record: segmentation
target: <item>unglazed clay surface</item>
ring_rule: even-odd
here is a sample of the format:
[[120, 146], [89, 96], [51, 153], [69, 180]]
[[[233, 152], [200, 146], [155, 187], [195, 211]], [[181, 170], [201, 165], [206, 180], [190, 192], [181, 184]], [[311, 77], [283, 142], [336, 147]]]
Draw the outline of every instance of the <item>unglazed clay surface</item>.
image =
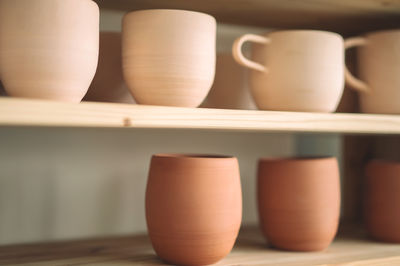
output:
[[96, 71], [98, 56], [99, 28], [99, 9], [96, 3], [90, 0], [17, 0], [1, 0], [0, 7], [0, 75], [6, 91], [10, 96], [32, 98], [49, 99], [70, 102], [80, 102], [87, 91]]
[[346, 42], [353, 41], [355, 46], [360, 46], [358, 49], [358, 57], [357, 68], [361, 81], [346, 75], [347, 81], [355, 88], [359, 90], [360, 104], [361, 112], [367, 113], [400, 114], [400, 30], [389, 30], [387, 31], [381, 31], [368, 34], [364, 37], [357, 37], [346, 40]]
[[214, 83], [207, 97], [201, 106], [205, 108], [239, 109], [243, 109], [248, 110], [257, 109], [250, 93], [247, 80], [248, 74], [246, 69], [235, 62], [231, 54], [225, 53], [221, 53], [217, 55], [216, 71]]
[[[233, 48], [233, 53], [238, 63], [251, 68], [250, 75], [250, 86], [253, 97], [259, 109], [266, 110], [319, 112], [335, 112], [342, 95], [344, 86], [344, 49], [342, 37], [336, 33], [312, 30], [287, 30], [268, 33], [263, 36], [248, 34], [237, 39]], [[247, 41], [254, 42], [252, 49], [252, 61], [245, 58], [241, 53], [241, 45]]]
[[213, 83], [215, 71], [216, 45], [216, 23], [213, 17], [199, 12], [176, 10], [144, 10], [128, 13], [123, 20], [123, 70], [125, 79], [137, 103], [142, 104], [191, 107], [196, 107], [200, 105], [207, 95]]
[[261, 229], [270, 244], [280, 249], [299, 251], [316, 251], [326, 249], [334, 238], [337, 232], [340, 210], [340, 188], [338, 164], [336, 158], [326, 158], [263, 159], [259, 160], [257, 191], [258, 189], [258, 204]]
[[146, 218], [150, 237], [154, 248], [159, 257], [172, 264], [187, 265], [204, 265], [214, 263], [226, 256], [231, 250], [235, 242], [241, 223], [242, 203], [240, 179], [237, 159], [232, 157], [168, 154], [159, 154], [152, 157], [146, 193]]
[[383, 241], [400, 243], [400, 176], [400, 162], [373, 160], [366, 166], [366, 187], [364, 213], [366, 223], [369, 234], [375, 239]]
[[89, 101], [113, 102], [120, 103], [134, 103], [133, 98], [124, 80], [122, 72], [121, 32], [101, 32], [100, 35], [99, 60], [95, 77], [84, 99], [84, 100]]

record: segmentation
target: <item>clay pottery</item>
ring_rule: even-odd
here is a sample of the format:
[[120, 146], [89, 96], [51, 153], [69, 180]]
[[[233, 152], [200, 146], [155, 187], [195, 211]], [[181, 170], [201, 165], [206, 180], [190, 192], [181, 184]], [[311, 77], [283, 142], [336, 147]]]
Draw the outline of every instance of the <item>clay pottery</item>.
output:
[[69, 102], [80, 102], [87, 91], [96, 71], [98, 56], [99, 28], [99, 9], [96, 3], [90, 0], [17, 0], [1, 0], [0, 5], [0, 75], [6, 91], [10, 96], [19, 97], [47, 99]]
[[133, 98], [123, 78], [122, 69], [121, 32], [100, 32], [99, 60], [97, 70], [93, 81], [84, 99], [84, 100], [89, 101], [111, 102], [122, 103], [134, 103]]
[[345, 47], [348, 48], [360, 46], [357, 50], [358, 53], [357, 68], [360, 79], [355, 78], [346, 68], [346, 81], [350, 86], [359, 91], [360, 108], [361, 112], [366, 113], [395, 114], [400, 114], [400, 30], [389, 30], [370, 33], [364, 36], [351, 38], [345, 40]]
[[217, 55], [215, 79], [211, 89], [207, 97], [201, 106], [205, 108], [239, 109], [251, 110], [256, 109], [256, 107], [249, 90], [247, 83], [247, 71], [236, 63], [230, 53], [220, 53]]
[[[312, 30], [286, 30], [272, 32], [262, 35], [246, 34], [236, 40], [233, 46], [233, 56], [238, 63], [251, 69], [250, 74], [250, 86], [252, 94], [258, 108], [264, 110], [295, 111], [320, 112], [335, 112], [342, 95], [344, 86], [344, 59], [343, 38], [339, 35], [332, 32]], [[248, 41], [254, 43], [252, 47], [252, 60], [246, 59], [241, 50], [243, 44]]]
[[198, 12], [179, 10], [155, 9], [157, 10], [145, 10], [130, 12], [123, 19], [122, 45], [123, 61], [123, 71], [126, 82], [132, 93], [136, 102], [140, 104], [190, 107], [196, 107], [200, 105], [207, 95], [213, 82], [215, 72], [216, 42], [216, 21], [212, 16]]
[[370, 235], [375, 239], [382, 241], [400, 243], [400, 162], [389, 161], [373, 160], [367, 164], [366, 171], [366, 190], [364, 204], [364, 212], [367, 229]]
[[227, 255], [231, 250], [237, 237], [241, 222], [242, 208], [242, 201], [239, 169], [237, 159], [233, 157], [206, 155], [158, 154], [152, 157], [146, 193], [146, 217], [149, 235], [154, 249], [159, 257], [168, 263], [182, 265], [203, 265], [215, 263]]
[[258, 206], [261, 230], [270, 244], [277, 248], [296, 251], [317, 251], [326, 249], [333, 240], [337, 232], [340, 210], [340, 185], [338, 164], [336, 158], [328, 157], [314, 158], [260, 159], [258, 167]]

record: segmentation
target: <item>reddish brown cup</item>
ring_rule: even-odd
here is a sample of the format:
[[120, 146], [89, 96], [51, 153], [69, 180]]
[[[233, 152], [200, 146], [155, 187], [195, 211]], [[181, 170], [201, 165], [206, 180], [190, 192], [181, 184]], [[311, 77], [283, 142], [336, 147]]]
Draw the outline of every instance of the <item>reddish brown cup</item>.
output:
[[321, 158], [260, 159], [258, 167], [258, 203], [260, 223], [261, 228], [269, 243], [278, 248], [287, 250], [302, 251], [318, 251], [327, 248], [334, 238], [337, 231], [340, 212], [340, 185], [338, 164], [336, 158], [327, 157]]
[[231, 250], [237, 237], [241, 222], [242, 208], [242, 200], [239, 169], [237, 159], [233, 157], [200, 155], [164, 154], [159, 154], [152, 157], [146, 193], [146, 217], [149, 234], [154, 249], [159, 257], [169, 263], [181, 265], [205, 265], [215, 263], [227, 255]]
[[400, 243], [400, 162], [373, 160], [367, 164], [366, 171], [366, 184], [364, 212], [367, 229], [369, 233], [374, 239], [387, 242], [395, 242]]

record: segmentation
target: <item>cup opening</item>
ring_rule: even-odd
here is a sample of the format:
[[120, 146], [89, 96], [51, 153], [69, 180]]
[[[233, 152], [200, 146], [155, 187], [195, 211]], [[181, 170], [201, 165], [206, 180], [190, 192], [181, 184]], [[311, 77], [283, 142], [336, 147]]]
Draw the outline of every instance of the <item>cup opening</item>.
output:
[[332, 159], [336, 158], [334, 156], [322, 155], [314, 155], [312, 156], [301, 156], [283, 157], [270, 157], [260, 158], [259, 161], [262, 162], [283, 161], [299, 161], [318, 160], [328, 159]]
[[154, 157], [173, 158], [187, 158], [206, 159], [225, 159], [234, 158], [234, 156], [225, 155], [209, 154], [193, 154], [187, 153], [189, 154], [181, 153], [162, 153], [153, 155]]

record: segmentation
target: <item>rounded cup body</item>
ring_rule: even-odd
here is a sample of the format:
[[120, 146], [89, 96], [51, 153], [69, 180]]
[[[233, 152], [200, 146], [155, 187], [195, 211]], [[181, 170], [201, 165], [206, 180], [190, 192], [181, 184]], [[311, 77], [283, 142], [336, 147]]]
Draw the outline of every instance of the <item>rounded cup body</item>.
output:
[[242, 206], [240, 179], [237, 159], [232, 157], [222, 157], [172, 154], [159, 154], [152, 157], [146, 193], [146, 218], [149, 233], [153, 247], [160, 258], [172, 264], [185, 265], [204, 265], [214, 263], [227, 255], [231, 250], [237, 237], [241, 222]]
[[99, 60], [96, 73], [92, 83], [84, 99], [84, 100], [89, 101], [111, 102], [122, 103], [134, 103], [133, 98], [124, 80], [122, 72], [122, 61], [121, 38], [121, 32], [100, 32]]
[[358, 62], [357, 66], [360, 77], [360, 79], [366, 82], [370, 88], [369, 92], [363, 92], [359, 93], [360, 99], [360, 106], [361, 112], [366, 113], [400, 114], [400, 30], [390, 30], [371, 33], [366, 35], [366, 44], [358, 49]]
[[366, 190], [364, 204], [364, 214], [368, 232], [374, 238], [381, 241], [400, 243], [400, 163], [387, 161], [373, 160], [367, 164], [366, 171]]
[[260, 159], [258, 170], [258, 204], [260, 223], [261, 228], [269, 243], [278, 248], [297, 251], [316, 251], [326, 249], [334, 239], [338, 227], [340, 211], [340, 186], [338, 164], [336, 158], [304, 158], [282, 159]]
[[196, 107], [200, 105], [207, 95], [213, 83], [215, 71], [216, 50], [216, 22], [212, 16], [198, 12], [179, 10], [145, 10], [128, 13], [123, 20], [123, 71], [125, 79], [137, 103], [142, 104], [190, 107]]
[[98, 59], [99, 27], [99, 9], [96, 3], [91, 0], [17, 0], [5, 0], [0, 2], [0, 75], [6, 91], [10, 96], [32, 98], [49, 99], [70, 102], [80, 102], [87, 91], [95, 73]]
[[252, 44], [252, 59], [266, 67], [269, 71], [263, 72], [254, 70], [250, 71], [250, 82], [252, 95], [259, 109], [266, 110], [293, 111], [322, 112], [331, 112], [335, 111], [340, 101], [344, 87], [344, 45], [343, 38], [336, 33], [312, 30], [287, 30], [268, 33], [264, 36], [270, 40], [268, 44]]

